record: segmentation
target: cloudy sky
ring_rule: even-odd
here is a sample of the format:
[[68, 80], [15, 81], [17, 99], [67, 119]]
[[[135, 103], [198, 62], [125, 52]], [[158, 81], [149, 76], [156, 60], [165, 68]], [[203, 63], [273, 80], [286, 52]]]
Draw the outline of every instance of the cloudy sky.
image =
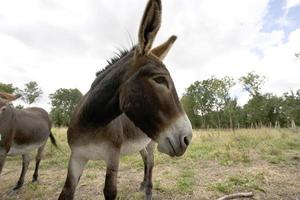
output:
[[[172, 33], [179, 37], [165, 61], [180, 95], [193, 81], [207, 79], [213, 75], [217, 77], [229, 76], [237, 78], [251, 71], [255, 71], [267, 77], [267, 83], [263, 90], [280, 95], [287, 90], [300, 88], [300, 60], [296, 60], [295, 53], [300, 51], [300, 0], [162, 0], [163, 6], [163, 20], [161, 29], [155, 43], [156, 45], [166, 40]], [[104, 67], [107, 59], [111, 57], [116, 49], [130, 47], [130, 38], [137, 42], [137, 29], [147, 0], [17, 0], [0, 0], [0, 82], [11, 83], [21, 88], [27, 81], [37, 81], [45, 94], [38, 104], [49, 109], [49, 103], [48, 94], [54, 93], [57, 88], [78, 88], [84, 93], [88, 90], [95, 77], [95, 72]], [[232, 96], [240, 97], [240, 104], [247, 99], [247, 94], [237, 85], [232, 92]]]

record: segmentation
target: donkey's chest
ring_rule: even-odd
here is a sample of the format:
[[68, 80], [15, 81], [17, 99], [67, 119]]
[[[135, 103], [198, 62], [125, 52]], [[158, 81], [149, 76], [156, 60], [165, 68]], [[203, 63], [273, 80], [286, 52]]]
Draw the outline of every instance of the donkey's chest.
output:
[[143, 137], [136, 140], [127, 141], [123, 143], [120, 150], [122, 156], [123, 155], [129, 155], [138, 152], [143, 149], [150, 143], [150, 141], [152, 140], [147, 137]]
[[122, 143], [121, 147], [116, 149], [114, 145], [107, 141], [102, 141], [98, 143], [89, 144], [75, 147], [71, 150], [76, 152], [76, 154], [79, 154], [84, 157], [91, 160], [109, 160], [116, 150], [119, 151], [121, 156], [128, 155], [139, 152], [139, 151], [143, 149], [148, 145], [151, 140], [147, 137], [142, 137], [137, 139], [127, 140]]

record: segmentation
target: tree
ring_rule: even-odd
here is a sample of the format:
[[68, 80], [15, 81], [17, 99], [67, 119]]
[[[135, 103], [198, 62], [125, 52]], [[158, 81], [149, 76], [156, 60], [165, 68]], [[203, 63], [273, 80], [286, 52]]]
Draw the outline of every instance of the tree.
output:
[[195, 103], [192, 98], [192, 97], [185, 94], [181, 99], [181, 102], [186, 113], [191, 122], [192, 126], [196, 128], [199, 127], [200, 127], [197, 111], [195, 109]]
[[291, 124], [295, 123], [295, 124], [299, 126], [300, 124], [300, 89], [295, 92], [293, 91], [287, 92], [283, 94], [283, 111], [286, 117], [287, 121]]
[[232, 112], [233, 105], [231, 105], [232, 102], [229, 93], [230, 88], [235, 84], [232, 78], [231, 78], [227, 76], [226, 77], [219, 79], [213, 77], [211, 80], [212, 80], [212, 92], [214, 96], [214, 106], [217, 112], [218, 128], [222, 127], [221, 126], [221, 115], [220, 117], [221, 112], [219, 111], [224, 111], [226, 110], [229, 115], [229, 119], [231, 123], [232, 121]]
[[245, 110], [247, 114], [247, 121], [248, 125], [254, 126], [258, 127], [258, 124], [262, 125], [263, 121], [264, 116], [265, 118], [264, 107], [264, 100], [265, 100], [262, 94], [261, 93], [261, 88], [265, 82], [265, 77], [257, 74], [255, 72], [251, 72], [241, 77], [239, 80], [242, 84], [245, 91], [249, 92], [249, 93], [252, 97], [244, 107]]
[[77, 89], [66, 89], [62, 88], [57, 90], [54, 94], [50, 94], [49, 98], [51, 99], [51, 103], [52, 107], [51, 112], [50, 112], [53, 123], [57, 126], [68, 126], [70, 121], [71, 116], [74, 111], [77, 104], [81, 98], [82, 97], [82, 93]]
[[252, 97], [256, 96], [260, 94], [262, 85], [264, 85], [265, 81], [265, 77], [257, 74], [255, 72], [251, 72], [246, 75], [241, 77], [239, 80], [243, 85], [244, 90], [245, 90], [250, 93], [250, 94]]
[[230, 98], [229, 92], [230, 88], [234, 85], [233, 79], [229, 77], [225, 77], [220, 79], [213, 77], [206, 80], [197, 81], [190, 85], [183, 97], [182, 101], [185, 108], [188, 112], [189, 117], [192, 118], [192, 122], [197, 128], [201, 124], [202, 128], [210, 126], [221, 128], [223, 119], [221, 115], [224, 115], [225, 106], [229, 106]]
[[17, 88], [12, 85], [14, 84], [9, 84], [1, 83], [0, 81], [0, 92], [5, 92], [11, 94], [15, 92]]
[[195, 82], [188, 87], [181, 100], [183, 106], [194, 128], [206, 128], [210, 127], [215, 128], [229, 128], [242, 127], [246, 128], [251, 126], [252, 127], [272, 126], [280, 124], [283, 127], [295, 127], [300, 125], [300, 89], [296, 91], [291, 91], [282, 95], [284, 96], [277, 96], [270, 93], [262, 93], [261, 89], [265, 81], [265, 77], [252, 72], [240, 78], [239, 80], [242, 84], [245, 90], [248, 91], [251, 97], [246, 104], [238, 107], [237, 98], [233, 99], [230, 95], [230, 89], [235, 84], [233, 79], [229, 77], [225, 77], [220, 79], [214, 77], [204, 80]]
[[275, 125], [279, 122], [280, 125], [287, 126], [287, 122], [284, 116], [283, 109], [282, 108], [283, 103], [283, 99], [280, 97], [278, 97], [270, 93], [268, 93], [264, 95], [264, 108], [263, 106], [264, 114], [265, 115], [263, 121], [264, 124]]
[[234, 99], [228, 98], [225, 103], [224, 110], [224, 111], [227, 117], [228, 115], [229, 121], [229, 127], [232, 129], [234, 129], [236, 124], [240, 125], [240, 123], [242, 120], [238, 118], [238, 112], [240, 109], [237, 104], [237, 98]]
[[189, 88], [187, 88], [185, 96], [188, 96], [193, 106], [193, 111], [196, 116], [200, 116], [202, 120], [201, 124], [202, 128], [207, 127], [208, 114], [212, 112], [214, 104], [214, 97], [212, 91], [212, 81], [213, 80], [209, 79], [208, 80], [204, 80], [200, 82], [198, 81], [197, 81], [192, 84], [191, 84]]
[[15, 107], [15, 108], [20, 110], [25, 108], [24, 107], [23, 105], [18, 105], [16, 106]]
[[41, 89], [38, 86], [37, 82], [33, 81], [31, 81], [27, 83], [26, 82], [24, 90], [19, 90], [22, 95], [22, 98], [24, 102], [30, 105], [31, 104], [37, 101], [37, 100], [43, 93]]

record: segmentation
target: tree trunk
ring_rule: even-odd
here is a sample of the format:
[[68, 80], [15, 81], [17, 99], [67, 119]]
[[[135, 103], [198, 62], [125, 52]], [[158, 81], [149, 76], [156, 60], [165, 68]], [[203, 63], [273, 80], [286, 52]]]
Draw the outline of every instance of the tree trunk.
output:
[[275, 128], [280, 128], [280, 124], [279, 121], [276, 121], [275, 124]]
[[260, 123], [260, 128], [263, 128], [263, 124], [261, 120]]
[[230, 122], [230, 127], [233, 131], [234, 127], [232, 117], [231, 113], [229, 116], [230, 120], [229, 118]]
[[220, 117], [219, 113], [219, 109], [217, 109], [217, 113], [218, 125], [218, 129], [222, 128], [221, 127]]
[[294, 120], [295, 119], [291, 120], [291, 127], [292, 129], [296, 129], [296, 125]]
[[291, 127], [293, 132], [297, 132], [297, 130], [298, 132], [297, 127], [294, 120], [292, 120], [291, 123]]
[[205, 116], [202, 116], [202, 124], [201, 125], [202, 129], [205, 129], [206, 127], [205, 120]]

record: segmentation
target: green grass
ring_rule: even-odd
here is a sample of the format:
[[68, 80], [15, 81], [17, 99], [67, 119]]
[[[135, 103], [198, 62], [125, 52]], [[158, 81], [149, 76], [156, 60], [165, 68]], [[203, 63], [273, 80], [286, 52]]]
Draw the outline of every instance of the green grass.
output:
[[273, 164], [296, 164], [291, 158], [299, 153], [300, 149], [300, 134], [290, 132], [287, 130], [277, 129], [279, 130], [258, 129], [260, 130], [239, 130], [234, 133], [229, 131], [221, 133], [218, 131], [205, 132], [203, 135], [200, 130], [200, 135], [197, 143], [191, 146], [188, 155], [191, 159], [195, 159], [216, 160], [220, 165], [229, 166], [235, 164], [248, 164], [257, 158], [252, 156], [258, 154], [263, 159]]
[[223, 193], [228, 194], [236, 191], [248, 189], [246, 190], [255, 190], [263, 192], [265, 192], [263, 188], [261, 186], [264, 179], [264, 178], [263, 174], [258, 174], [256, 175], [246, 175], [240, 176], [238, 175], [229, 177], [229, 178], [224, 181], [211, 184], [210, 187], [210, 189]]
[[195, 173], [193, 169], [186, 169], [182, 171], [178, 179], [177, 180], [176, 185], [179, 192], [184, 194], [188, 193], [189, 194], [193, 192], [194, 188], [193, 189], [195, 182]]

